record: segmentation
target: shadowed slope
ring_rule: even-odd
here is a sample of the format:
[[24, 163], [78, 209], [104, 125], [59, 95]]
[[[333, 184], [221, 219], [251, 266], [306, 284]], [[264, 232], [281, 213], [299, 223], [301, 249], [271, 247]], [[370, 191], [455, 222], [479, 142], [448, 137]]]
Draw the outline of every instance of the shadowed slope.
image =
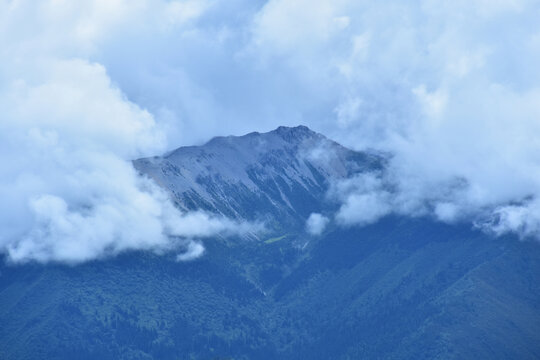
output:
[[540, 357], [540, 287], [540, 248], [535, 244], [518, 242], [514, 239], [491, 240], [479, 233], [426, 221], [388, 218], [377, 224], [360, 229], [333, 231], [301, 252], [285, 240], [272, 243], [252, 242], [232, 248], [217, 240], [207, 242], [208, 252], [203, 259], [188, 263], [176, 263], [173, 258], [142, 254], [129, 254], [113, 260], [95, 262], [75, 267], [57, 266], [38, 266], [4, 267], [0, 279], [0, 354], [1, 359], [77, 358], [128, 359], [223, 358], [246, 359], [337, 359], [344, 358], [444, 359], [507, 358], [534, 359]]

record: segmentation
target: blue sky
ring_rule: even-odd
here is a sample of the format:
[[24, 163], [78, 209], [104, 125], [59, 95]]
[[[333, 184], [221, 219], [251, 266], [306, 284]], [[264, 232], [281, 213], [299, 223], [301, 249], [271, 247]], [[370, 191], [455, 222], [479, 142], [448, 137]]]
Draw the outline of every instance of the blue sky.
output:
[[[5, 200], [0, 206], [0, 247], [9, 253], [18, 250], [21, 258], [55, 259], [71, 252], [38, 239], [73, 236], [74, 228], [89, 228], [84, 243], [99, 237], [112, 239], [113, 230], [144, 222], [154, 225], [139, 231], [159, 239], [166, 247], [171, 218], [178, 218], [158, 189], [148, 192], [126, 160], [156, 154], [182, 145], [199, 144], [214, 136], [270, 130], [278, 126], [304, 124], [357, 150], [374, 149], [394, 154], [392, 163], [385, 179], [358, 178], [337, 186], [343, 207], [334, 220], [348, 226], [376, 220], [360, 211], [368, 206], [379, 210], [380, 217], [391, 212], [415, 216], [432, 216], [447, 223], [471, 218], [477, 226], [497, 234], [509, 232], [537, 239], [540, 233], [540, 100], [540, 2], [525, 0], [413, 1], [281, 0], [259, 1], [235, 0], [135, 0], [47, 1], [0, 0], [0, 101], [3, 111], [0, 124], [0, 197]], [[133, 239], [132, 233], [122, 232], [120, 249], [151, 248], [157, 244]], [[385, 183], [392, 183], [399, 191], [395, 194], [384, 193]], [[82, 204], [93, 210], [90, 217], [75, 210]], [[108, 212], [131, 215], [109, 219]], [[46, 235], [52, 223], [59, 233]], [[173, 231], [181, 236], [188, 225]], [[135, 200], [148, 204], [144, 207], [136, 206]], [[35, 249], [35, 243], [45, 244], [43, 249]], [[101, 234], [92, 233], [93, 228], [103, 229]]]

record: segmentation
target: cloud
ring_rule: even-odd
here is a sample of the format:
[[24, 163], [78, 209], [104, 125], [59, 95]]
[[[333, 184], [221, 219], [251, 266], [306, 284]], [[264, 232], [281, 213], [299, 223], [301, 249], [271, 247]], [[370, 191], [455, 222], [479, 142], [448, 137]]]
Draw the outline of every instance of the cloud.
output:
[[[491, 227], [498, 234], [508, 231], [539, 238], [540, 213], [537, 207], [528, 205], [514, 206], [514, 202], [532, 204], [540, 197], [540, 165], [535, 156], [540, 150], [540, 87], [540, 70], [534, 64], [540, 57], [538, 30], [534, 19], [540, 12], [539, 3], [530, 1], [470, 2], [420, 1], [409, 3], [394, 1], [379, 3], [360, 1], [333, 2], [320, 0], [302, 8], [303, 30], [296, 32], [295, 9], [280, 0], [266, 3], [255, 23], [257, 43], [265, 57], [286, 63], [297, 82], [311, 85], [311, 90], [298, 97], [309, 96], [314, 103], [325, 104], [308, 122], [355, 149], [375, 148], [393, 154], [388, 171], [381, 175], [382, 187], [366, 189], [362, 178], [357, 189], [340, 197], [343, 205], [336, 216], [337, 222], [348, 225], [372, 222], [389, 213], [417, 216], [430, 216], [449, 222], [496, 218], [497, 222], [483, 222], [483, 228]], [[329, 25], [335, 17], [347, 18], [346, 26], [333, 28]], [[283, 32], [294, 33], [282, 42]], [[304, 114], [312, 114], [313, 109], [304, 109]]]
[[329, 221], [330, 220], [326, 217], [318, 213], [311, 213], [306, 222], [306, 230], [309, 234], [314, 235], [319, 235], [323, 232], [327, 225]]
[[[105, 37], [135, 13], [142, 17], [141, 8], [147, 3], [139, 2], [130, 7], [123, 1], [109, 2], [94, 1], [76, 5], [59, 2], [44, 2], [36, 9], [27, 2], [1, 2], [3, 22], [0, 42], [4, 58], [0, 72], [0, 106], [2, 113], [0, 129], [0, 250], [13, 262], [37, 261], [41, 262], [56, 261], [77, 263], [133, 250], [169, 251], [186, 245], [191, 258], [202, 253], [200, 242], [194, 243], [190, 239], [250, 231], [250, 226], [200, 213], [181, 213], [172, 204], [163, 191], [148, 179], [140, 177], [131, 164], [131, 159], [163, 152], [167, 149], [166, 127], [156, 121], [154, 115], [129, 99], [110, 77], [104, 65], [90, 60], [89, 56]], [[190, 8], [189, 13], [176, 14], [182, 18], [173, 20], [184, 23], [200, 12]], [[162, 4], [165, 8], [178, 5], [190, 7], [192, 2]], [[26, 28], [17, 22], [25, 14], [34, 21], [25, 21]]]
[[79, 262], [136, 249], [151, 250], [162, 250], [175, 248], [170, 237], [186, 237], [209, 236], [236, 229], [235, 224], [200, 213], [183, 215], [174, 208], [163, 192], [149, 181], [138, 176], [128, 159], [166, 150], [163, 131], [148, 112], [129, 102], [111, 82], [102, 66], [81, 60], [42, 61], [36, 68], [28, 67], [36, 75], [31, 82], [24, 79], [15, 79], [3, 87], [0, 99], [5, 118], [1, 125], [2, 169], [0, 178], [2, 203], [0, 207], [1, 219], [0, 246], [14, 263], [32, 260], [43, 262], [52, 261]]
[[373, 173], [364, 173], [351, 178], [335, 182], [332, 186], [329, 192], [330, 196], [338, 200], [342, 204], [335, 217], [338, 224], [346, 226], [357, 225], [365, 225], [376, 221], [380, 218], [391, 213], [395, 207], [395, 198], [387, 189], [381, 177], [381, 174]]
[[[372, 175], [372, 185], [364, 178], [353, 178], [334, 188], [344, 190], [336, 197], [342, 204], [335, 220], [344, 225], [364, 224], [390, 213], [414, 216], [431, 216], [445, 222], [470, 221], [495, 234], [518, 233], [527, 237], [539, 237], [540, 164], [537, 155], [540, 151], [540, 32], [537, 26], [540, 4], [531, 0], [415, 1], [267, 1], [158, 0], [62, 2], [0, 1], [0, 103], [3, 114], [0, 123], [1, 245], [17, 250], [13, 238], [37, 239], [36, 231], [54, 224], [55, 231], [69, 232], [39, 209], [45, 205], [75, 224], [79, 217], [99, 222], [98, 210], [102, 203], [120, 209], [137, 209], [135, 218], [150, 217], [154, 233], [171, 234], [164, 215], [171, 209], [158, 190], [136, 176], [124, 161], [188, 144], [200, 143], [215, 135], [238, 134], [303, 123], [356, 150], [375, 149], [392, 154], [387, 172]], [[148, 205], [139, 209], [134, 198]]]
[[540, 212], [540, 202], [535, 199], [519, 205], [506, 205], [497, 207], [487, 219], [476, 220], [475, 225], [480, 228], [496, 235], [501, 235], [509, 233], [518, 233], [522, 238], [533, 237], [537, 237], [540, 232], [540, 223], [537, 216]]
[[201, 243], [197, 242], [188, 242], [187, 247], [185, 252], [178, 255], [177, 256], [177, 260], [180, 261], [189, 261], [193, 260], [202, 256], [205, 250], [204, 246]]

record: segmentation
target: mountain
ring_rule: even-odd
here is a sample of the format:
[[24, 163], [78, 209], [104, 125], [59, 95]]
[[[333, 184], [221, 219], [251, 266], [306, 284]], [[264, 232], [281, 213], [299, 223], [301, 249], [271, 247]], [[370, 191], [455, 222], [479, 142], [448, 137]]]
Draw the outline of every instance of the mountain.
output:
[[293, 127], [280, 127], [273, 131], [262, 134], [255, 132], [242, 136], [217, 137], [202, 146], [182, 147], [164, 156], [135, 160], [134, 165], [139, 171], [147, 175], [169, 192], [178, 207], [185, 210], [201, 209], [239, 220], [264, 221], [270, 226], [287, 229], [303, 227], [306, 219], [312, 212], [319, 212], [331, 209], [331, 204], [324, 198], [332, 181], [346, 178], [358, 172], [381, 169], [385, 159], [375, 154], [354, 152], [303, 126]]
[[262, 217], [272, 230], [269, 238], [226, 240], [221, 237], [205, 240], [206, 255], [192, 262], [177, 262], [175, 254], [127, 253], [114, 258], [89, 262], [78, 266], [32, 264], [0, 267], [0, 359], [479, 359], [540, 359], [540, 244], [520, 240], [512, 236], [493, 238], [464, 224], [448, 225], [430, 219], [389, 216], [370, 226], [342, 228], [330, 226], [318, 237], [309, 236], [302, 228], [309, 213], [333, 211], [337, 205], [326, 194], [331, 182], [364, 171], [381, 171], [386, 164], [382, 156], [351, 151], [304, 127], [280, 128], [269, 133], [214, 139], [202, 146], [182, 148], [160, 157], [136, 160], [135, 166], [169, 192], [178, 207], [185, 209], [202, 209], [238, 219], [253, 220]]

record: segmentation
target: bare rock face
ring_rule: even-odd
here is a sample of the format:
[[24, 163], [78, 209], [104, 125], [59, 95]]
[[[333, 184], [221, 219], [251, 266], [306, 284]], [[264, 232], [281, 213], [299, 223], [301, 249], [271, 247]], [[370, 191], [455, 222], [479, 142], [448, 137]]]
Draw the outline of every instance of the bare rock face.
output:
[[135, 160], [134, 165], [139, 171], [147, 175], [169, 192], [178, 207], [185, 210], [202, 209], [229, 217], [244, 220], [260, 220], [277, 227], [296, 227], [302, 225], [311, 212], [325, 210], [333, 205], [324, 197], [332, 180], [347, 178], [355, 173], [376, 169], [382, 167], [383, 159], [378, 155], [352, 151], [303, 126], [293, 127], [280, 127], [273, 131], [263, 134], [255, 132], [242, 136], [217, 137], [202, 146], [182, 147], [163, 156]]

